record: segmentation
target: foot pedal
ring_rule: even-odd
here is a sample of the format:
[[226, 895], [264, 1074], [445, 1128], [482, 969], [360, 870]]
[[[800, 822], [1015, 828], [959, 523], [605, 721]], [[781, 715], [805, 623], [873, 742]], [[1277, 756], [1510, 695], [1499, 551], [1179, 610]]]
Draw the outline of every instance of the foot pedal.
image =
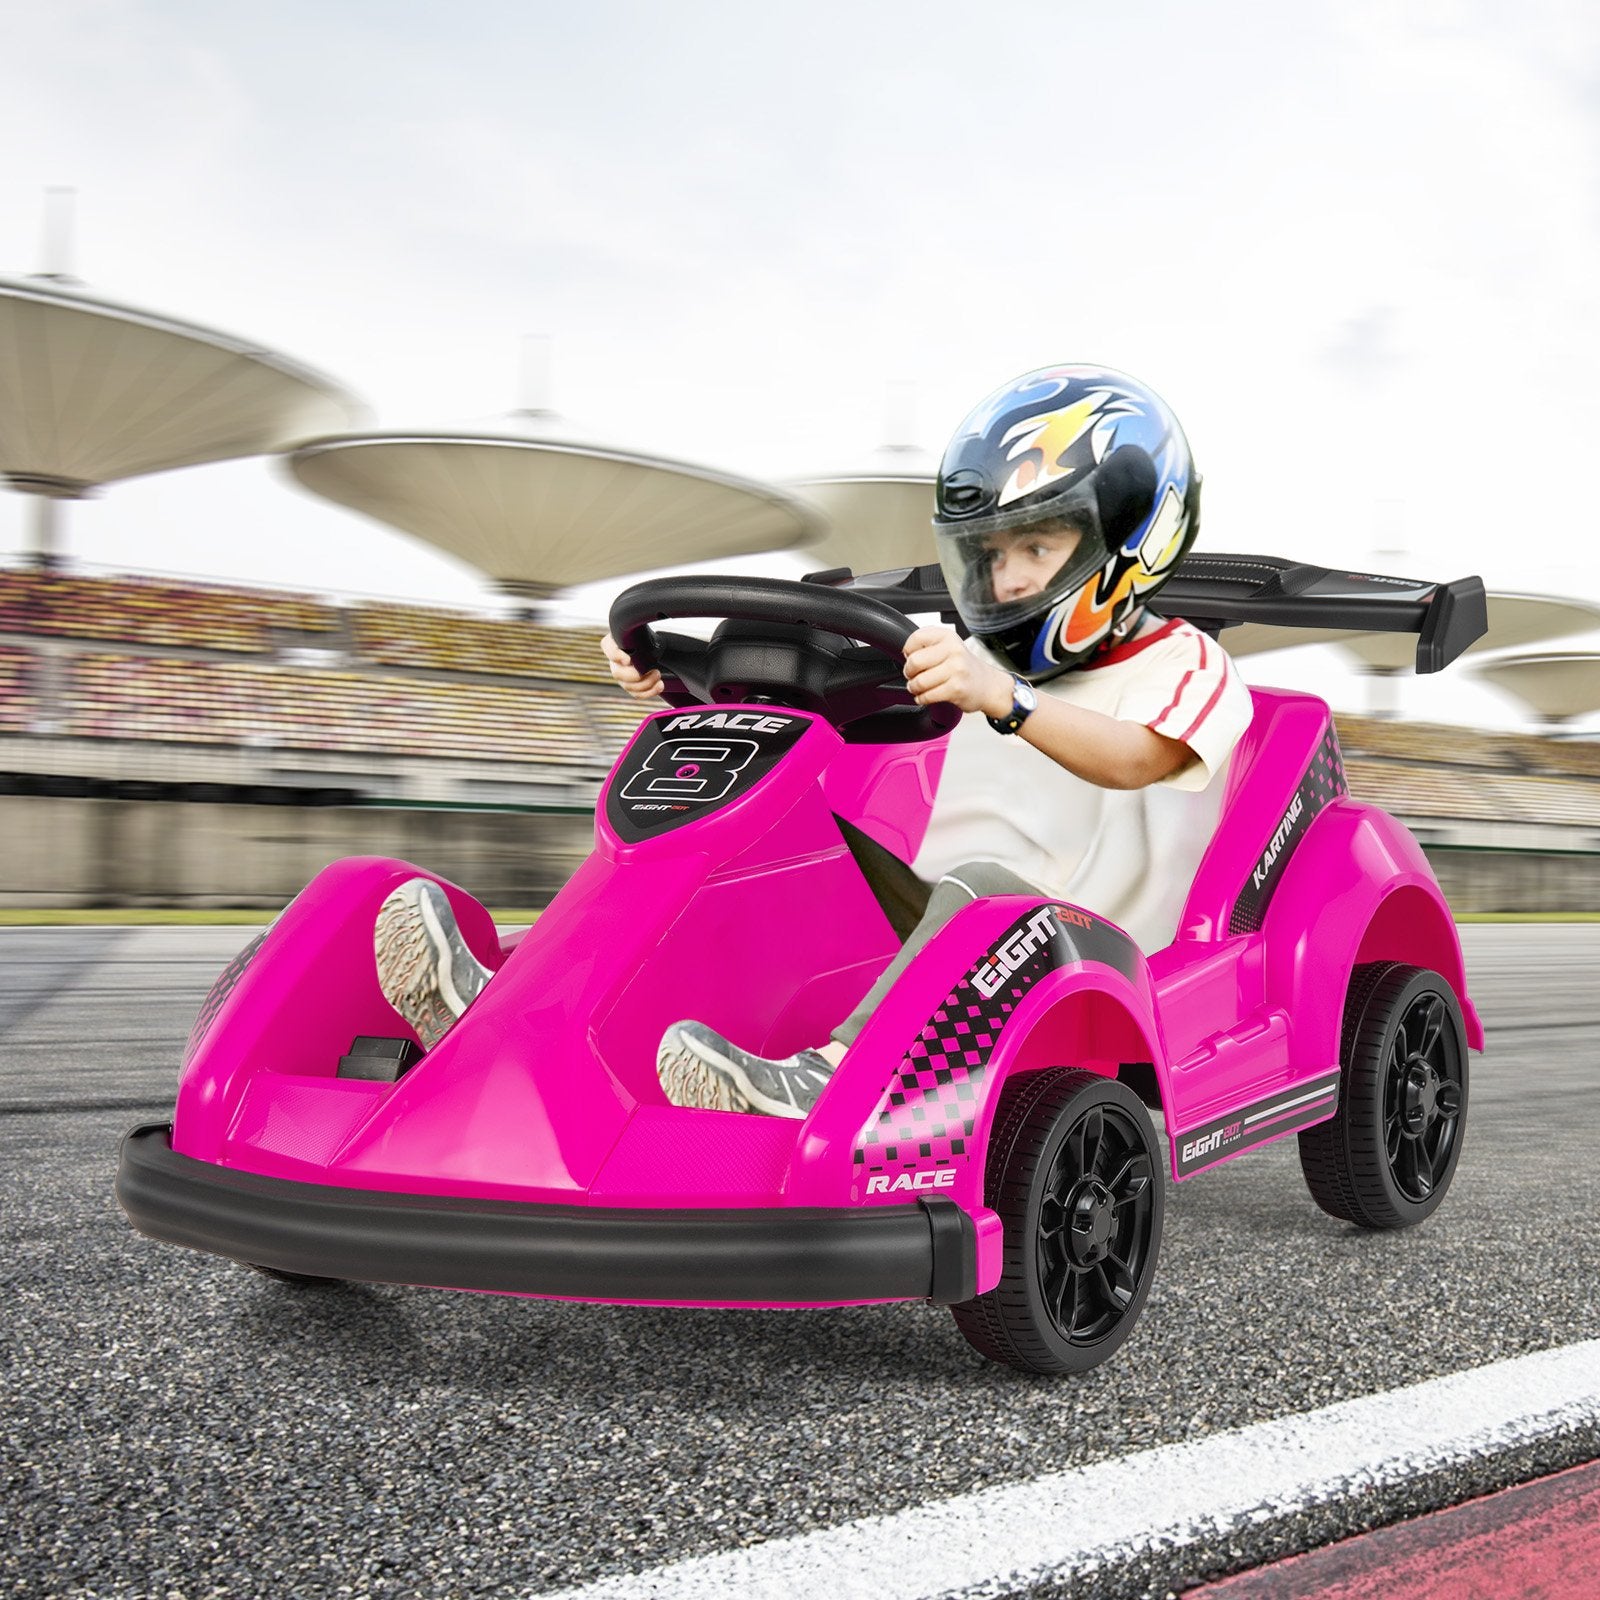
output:
[[396, 1082], [423, 1054], [415, 1039], [372, 1036], [357, 1036], [352, 1042], [349, 1052], [340, 1058], [336, 1074], [338, 1078]]

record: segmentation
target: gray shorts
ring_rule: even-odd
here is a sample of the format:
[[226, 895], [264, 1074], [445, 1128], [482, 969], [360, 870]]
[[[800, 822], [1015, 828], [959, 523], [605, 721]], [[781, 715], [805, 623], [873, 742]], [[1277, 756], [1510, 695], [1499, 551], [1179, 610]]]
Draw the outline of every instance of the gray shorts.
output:
[[[900, 951], [848, 1018], [832, 1031], [832, 1039], [850, 1046], [872, 1013], [920, 949], [963, 907], [977, 898], [998, 895], [1026, 895], [1044, 898], [1044, 892], [1005, 868], [988, 861], [965, 862], [929, 886], [901, 863], [884, 851], [882, 862], [862, 863], [868, 882], [904, 942]], [[920, 899], [921, 912], [906, 932], [901, 930]]]

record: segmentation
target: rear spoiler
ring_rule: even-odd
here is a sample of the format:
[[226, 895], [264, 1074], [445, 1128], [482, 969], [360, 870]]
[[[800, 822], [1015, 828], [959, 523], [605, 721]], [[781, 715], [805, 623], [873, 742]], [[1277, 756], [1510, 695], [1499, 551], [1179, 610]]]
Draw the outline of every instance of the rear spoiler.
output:
[[[1473, 576], [1442, 583], [1336, 570], [1259, 555], [1190, 554], [1163, 587], [1154, 609], [1164, 616], [1181, 617], [1215, 637], [1227, 627], [1249, 623], [1362, 632], [1417, 633], [1416, 670], [1420, 674], [1438, 672], [1487, 632], [1486, 596], [1481, 578]], [[938, 611], [945, 621], [959, 622], [937, 563], [855, 577], [847, 567], [807, 575], [803, 581], [866, 592], [908, 614]]]

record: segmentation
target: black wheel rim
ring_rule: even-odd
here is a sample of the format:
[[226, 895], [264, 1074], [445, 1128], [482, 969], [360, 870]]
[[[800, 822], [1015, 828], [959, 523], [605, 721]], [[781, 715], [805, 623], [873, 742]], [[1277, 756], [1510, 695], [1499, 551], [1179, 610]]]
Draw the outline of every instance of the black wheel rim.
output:
[[1427, 1202], [1448, 1170], [1456, 1142], [1464, 1098], [1460, 1055], [1444, 998], [1435, 993], [1424, 993], [1411, 1000], [1396, 1026], [1385, 1064], [1383, 1103], [1386, 1152], [1391, 1175], [1400, 1194], [1413, 1203]]
[[1135, 1119], [1115, 1106], [1090, 1106], [1070, 1127], [1044, 1183], [1037, 1239], [1039, 1281], [1046, 1308], [1060, 1334], [1074, 1345], [1099, 1342], [1121, 1322], [1135, 1302], [1149, 1262], [1154, 1213], [1155, 1173], [1149, 1149]]

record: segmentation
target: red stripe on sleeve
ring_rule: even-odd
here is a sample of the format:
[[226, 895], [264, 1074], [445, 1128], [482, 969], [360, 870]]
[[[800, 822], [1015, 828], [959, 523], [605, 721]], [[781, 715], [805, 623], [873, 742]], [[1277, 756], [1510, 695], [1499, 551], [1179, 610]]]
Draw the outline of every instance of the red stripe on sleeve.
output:
[[1212, 694], [1198, 715], [1181, 736], [1177, 736], [1181, 742], [1187, 742], [1211, 713], [1223, 693], [1227, 682], [1225, 672]]
[[1233, 670], [1231, 660], [1224, 654], [1222, 661], [1222, 669], [1217, 686], [1200, 712], [1181, 737], [1182, 741], [1187, 742], [1212, 712], [1225, 689]]
[[1205, 635], [1197, 631], [1195, 637], [1199, 647], [1200, 659], [1197, 667], [1187, 671], [1181, 679], [1171, 700], [1155, 720], [1147, 724], [1153, 731], [1159, 731], [1161, 723], [1176, 710], [1188, 686], [1196, 671], [1204, 671], [1206, 664], [1206, 640]]

